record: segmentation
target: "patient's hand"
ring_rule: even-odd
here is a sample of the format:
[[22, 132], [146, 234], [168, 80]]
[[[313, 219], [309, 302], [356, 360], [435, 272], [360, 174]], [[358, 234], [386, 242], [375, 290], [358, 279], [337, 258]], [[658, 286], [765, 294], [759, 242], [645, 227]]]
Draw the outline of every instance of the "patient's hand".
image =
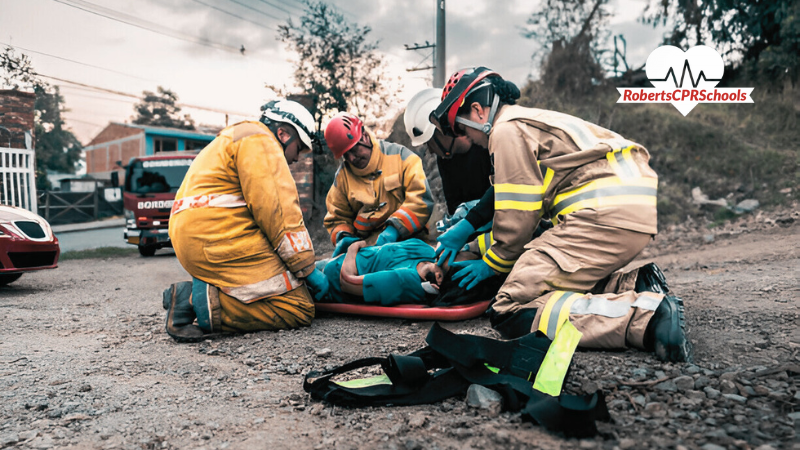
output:
[[348, 254], [352, 252], [353, 254], [357, 253], [360, 249], [366, 247], [367, 245], [366, 241], [362, 240], [360, 240], [355, 242], [349, 246], [347, 252]]

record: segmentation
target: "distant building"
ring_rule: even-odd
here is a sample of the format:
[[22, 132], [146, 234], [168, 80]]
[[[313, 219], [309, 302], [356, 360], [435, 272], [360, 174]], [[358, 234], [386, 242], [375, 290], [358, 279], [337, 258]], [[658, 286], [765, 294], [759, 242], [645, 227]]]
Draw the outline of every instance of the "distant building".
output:
[[[110, 180], [112, 171], [118, 171], [120, 180], [124, 180], [123, 168], [116, 164], [119, 160], [125, 166], [132, 157], [156, 155], [162, 152], [187, 151], [199, 151], [215, 138], [219, 130], [201, 126], [199, 131], [190, 131], [179, 129], [129, 124], [114, 123], [112, 122], [93, 139], [84, 149], [86, 161], [86, 175], [99, 180]], [[313, 202], [314, 162], [311, 154], [300, 155], [299, 161], [290, 167], [297, 186], [301, 206], [305, 219], [310, 221]]]
[[131, 158], [141, 156], [156, 155], [162, 152], [187, 151], [199, 151], [216, 137], [216, 133], [202, 132], [170, 128], [141, 125], [116, 123], [112, 122], [95, 137], [84, 149], [86, 157], [86, 167], [87, 175], [97, 179], [109, 179], [112, 171], [122, 172], [122, 167], [116, 164], [119, 160], [124, 166]]

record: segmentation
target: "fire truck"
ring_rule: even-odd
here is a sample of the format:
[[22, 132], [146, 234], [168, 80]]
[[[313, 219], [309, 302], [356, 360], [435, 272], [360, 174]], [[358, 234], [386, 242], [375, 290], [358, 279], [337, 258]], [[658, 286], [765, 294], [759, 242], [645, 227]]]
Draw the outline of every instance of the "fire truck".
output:
[[[126, 221], [126, 227], [123, 238], [130, 244], [138, 246], [139, 253], [143, 256], [153, 256], [159, 248], [172, 248], [168, 233], [168, 227], [171, 209], [177, 192], [189, 167], [196, 156], [197, 152], [179, 151], [181, 152], [164, 152], [157, 155], [134, 157], [124, 166], [125, 174], [122, 190], [124, 214]], [[112, 185], [120, 186], [117, 172], [112, 172]]]

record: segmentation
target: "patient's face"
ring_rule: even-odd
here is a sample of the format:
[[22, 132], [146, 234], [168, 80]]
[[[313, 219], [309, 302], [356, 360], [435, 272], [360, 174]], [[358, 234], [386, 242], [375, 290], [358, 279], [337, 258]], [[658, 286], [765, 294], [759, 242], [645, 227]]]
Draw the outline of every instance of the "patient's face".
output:
[[435, 284], [437, 288], [441, 286], [442, 280], [443, 282], [445, 272], [436, 263], [432, 262], [420, 262], [417, 266], [417, 271], [422, 281], [425, 281], [429, 279], [429, 274], [433, 274], [432, 278], [435, 279]]

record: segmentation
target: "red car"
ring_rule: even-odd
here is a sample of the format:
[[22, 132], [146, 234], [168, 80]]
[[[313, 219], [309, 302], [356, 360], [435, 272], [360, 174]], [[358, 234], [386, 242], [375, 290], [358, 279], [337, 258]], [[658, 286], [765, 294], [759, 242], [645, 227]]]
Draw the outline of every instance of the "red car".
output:
[[4, 205], [0, 205], [0, 287], [17, 280], [25, 272], [44, 269], [56, 269], [60, 250], [59, 243], [47, 221], [38, 215], [22, 208]]

